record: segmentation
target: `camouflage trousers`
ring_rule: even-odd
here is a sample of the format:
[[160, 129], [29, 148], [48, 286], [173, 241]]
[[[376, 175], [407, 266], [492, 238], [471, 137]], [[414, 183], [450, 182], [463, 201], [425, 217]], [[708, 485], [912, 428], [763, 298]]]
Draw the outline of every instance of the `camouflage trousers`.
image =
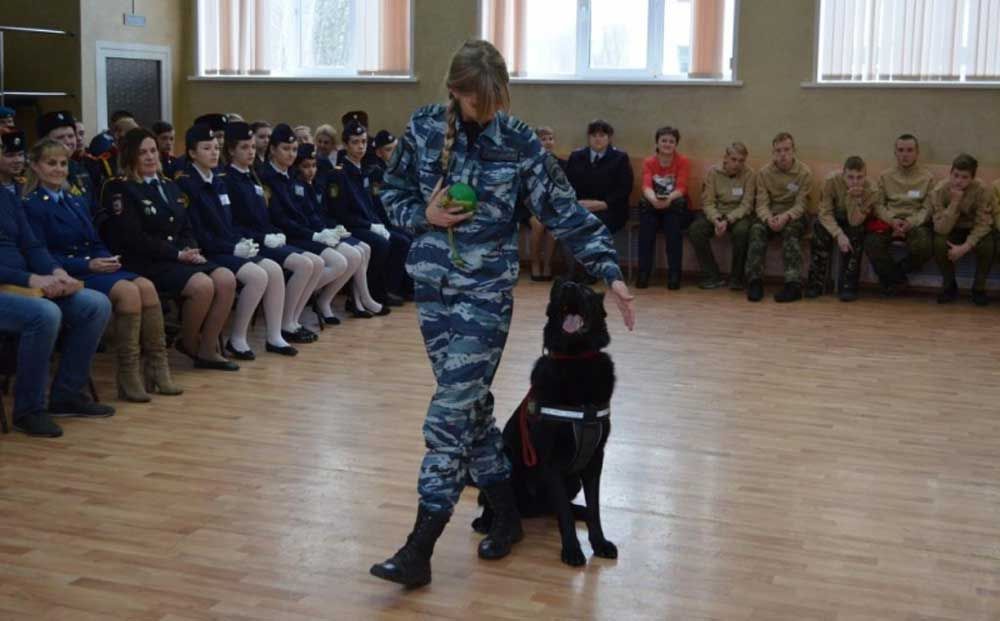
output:
[[417, 281], [415, 293], [419, 324], [437, 384], [423, 427], [423, 433], [427, 450], [419, 474], [418, 489], [421, 504], [430, 511], [451, 513], [469, 476], [481, 488], [509, 479], [511, 466], [503, 451], [503, 441], [493, 415], [494, 402], [490, 387], [500, 361], [507, 338], [513, 305], [511, 291], [478, 293], [450, 288], [437, 288]]
[[[948, 257], [948, 242], [959, 245], [965, 242], [971, 230], [954, 228], [948, 235], [935, 234], [933, 242], [935, 260], [942, 275], [942, 285], [946, 288], [955, 285], [955, 265]], [[995, 246], [993, 235], [988, 233], [977, 243], [971, 252], [975, 255], [976, 266], [973, 286], [973, 290], [980, 291], [985, 291], [987, 278], [992, 265]]]
[[804, 217], [787, 223], [781, 231], [775, 232], [765, 223], [758, 220], [753, 223], [750, 228], [746, 266], [746, 276], [747, 282], [763, 278], [765, 260], [768, 243], [772, 237], [780, 236], [782, 240], [782, 253], [784, 265], [784, 278], [786, 283], [799, 283], [801, 279], [802, 258], [801, 239], [805, 229]]
[[[694, 222], [688, 229], [688, 236], [698, 258], [704, 276], [718, 278], [721, 273], [711, 247], [711, 241], [715, 236], [715, 225], [706, 218], [704, 214], [699, 214]], [[741, 281], [744, 276], [750, 226], [753, 221], [752, 217], [744, 217], [729, 225], [727, 229], [732, 241], [732, 251], [730, 277]]]
[[[811, 243], [811, 262], [807, 283], [809, 287], [815, 287], [823, 291], [829, 276], [832, 253], [840, 251], [835, 239], [817, 218], [813, 224], [813, 237]], [[841, 260], [840, 264], [841, 276], [839, 280], [841, 288], [857, 289], [860, 274], [865, 231], [863, 225], [851, 226], [846, 220], [838, 217], [837, 222], [848, 238], [852, 248], [851, 252], [841, 253]]]
[[923, 226], [910, 228], [904, 240], [910, 253], [901, 263], [897, 263], [890, 254], [890, 247], [894, 239], [891, 231], [879, 232], [868, 232], [865, 239], [865, 251], [883, 285], [891, 284], [904, 281], [907, 273], [920, 269], [931, 257], [933, 253], [932, 233], [929, 227]]

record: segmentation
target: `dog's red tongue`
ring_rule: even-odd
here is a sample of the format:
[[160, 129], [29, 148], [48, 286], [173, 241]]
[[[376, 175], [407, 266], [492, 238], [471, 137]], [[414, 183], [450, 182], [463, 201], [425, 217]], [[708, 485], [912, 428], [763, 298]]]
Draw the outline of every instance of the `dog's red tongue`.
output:
[[574, 334], [582, 328], [584, 324], [583, 318], [579, 315], [573, 314], [565, 316], [562, 328], [567, 334]]

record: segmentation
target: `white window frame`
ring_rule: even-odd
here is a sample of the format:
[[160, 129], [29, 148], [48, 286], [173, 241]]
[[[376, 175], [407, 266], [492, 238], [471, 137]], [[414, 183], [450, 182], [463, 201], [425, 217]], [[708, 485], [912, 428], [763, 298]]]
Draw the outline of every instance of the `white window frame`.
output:
[[123, 43], [99, 40], [96, 44], [96, 74], [95, 78], [96, 96], [97, 127], [104, 128], [108, 127], [109, 112], [107, 98], [107, 60], [111, 58], [153, 60], [160, 62], [161, 119], [172, 119], [172, 97], [171, 78], [172, 74], [171, 53], [169, 46], [164, 46]]
[[[664, 42], [663, 25], [666, 0], [648, 0], [647, 49], [647, 64], [645, 69], [591, 69], [590, 63], [591, 19], [591, 0], [577, 0], [576, 57], [575, 73], [571, 75], [559, 74], [540, 74], [512, 77], [512, 81], [517, 83], [538, 84], [558, 83], [569, 84], [619, 83], [638, 84], [658, 84], [712, 86], [743, 86], [737, 77], [738, 58], [738, 26], [742, 0], [733, 0], [733, 51], [729, 62], [731, 75], [728, 79], [690, 78], [684, 74], [662, 74]], [[480, 26], [480, 36], [486, 36], [482, 32], [484, 5], [480, 0], [478, 22]]]
[[[414, 0], [408, 0], [410, 20], [407, 26], [409, 30], [409, 66], [405, 74], [385, 75], [349, 68], [305, 68], [301, 67], [302, 39], [301, 0], [286, 0], [293, 3], [291, 10], [298, 14], [297, 20], [299, 31], [299, 54], [300, 60], [298, 69], [278, 74], [224, 75], [205, 74], [200, 47], [201, 33], [200, 1], [195, 0], [195, 10], [191, 18], [194, 23], [195, 33], [196, 75], [188, 76], [188, 81], [225, 82], [393, 82], [415, 83], [418, 81], [414, 72], [415, 33], [414, 28]], [[356, 3], [367, 0], [355, 0], [355, 9], [351, 17], [353, 24], [352, 28], [351, 65], [356, 68], [359, 64], [358, 46], [353, 44], [361, 25], [361, 15], [356, 9]]]
[[820, 75], [821, 68], [820, 49], [822, 33], [822, 0], [814, 0], [815, 4], [813, 52], [813, 67], [811, 80], [800, 83], [801, 88], [840, 89], [930, 89], [973, 90], [1000, 90], [1000, 81], [926, 81], [884, 80], [857, 81], [851, 80], [821, 80]]

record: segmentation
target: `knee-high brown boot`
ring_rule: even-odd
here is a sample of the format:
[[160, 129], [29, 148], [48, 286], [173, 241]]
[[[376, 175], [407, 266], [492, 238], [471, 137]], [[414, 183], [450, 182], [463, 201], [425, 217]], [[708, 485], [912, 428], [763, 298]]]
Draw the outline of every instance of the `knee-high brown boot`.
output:
[[119, 398], [127, 401], [140, 403], [149, 402], [151, 398], [144, 389], [140, 366], [140, 315], [118, 313], [115, 317], [115, 326], [114, 335], [117, 364], [116, 380]]
[[165, 342], [164, 321], [161, 306], [151, 306], [143, 309], [142, 315], [141, 338], [142, 348], [146, 356], [145, 371], [146, 387], [148, 391], [170, 396], [181, 395], [184, 391], [174, 384], [170, 372]]

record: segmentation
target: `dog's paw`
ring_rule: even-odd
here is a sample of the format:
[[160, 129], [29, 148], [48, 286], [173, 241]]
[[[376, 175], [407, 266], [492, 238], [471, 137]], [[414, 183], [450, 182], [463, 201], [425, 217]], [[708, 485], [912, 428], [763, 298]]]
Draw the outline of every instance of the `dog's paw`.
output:
[[615, 544], [605, 539], [597, 542], [590, 542], [595, 556], [608, 559], [617, 559], [618, 555], [618, 550]]
[[586, 558], [579, 546], [575, 548], [563, 548], [561, 554], [561, 561], [569, 565], [576, 567], [584, 566], [586, 563]]

